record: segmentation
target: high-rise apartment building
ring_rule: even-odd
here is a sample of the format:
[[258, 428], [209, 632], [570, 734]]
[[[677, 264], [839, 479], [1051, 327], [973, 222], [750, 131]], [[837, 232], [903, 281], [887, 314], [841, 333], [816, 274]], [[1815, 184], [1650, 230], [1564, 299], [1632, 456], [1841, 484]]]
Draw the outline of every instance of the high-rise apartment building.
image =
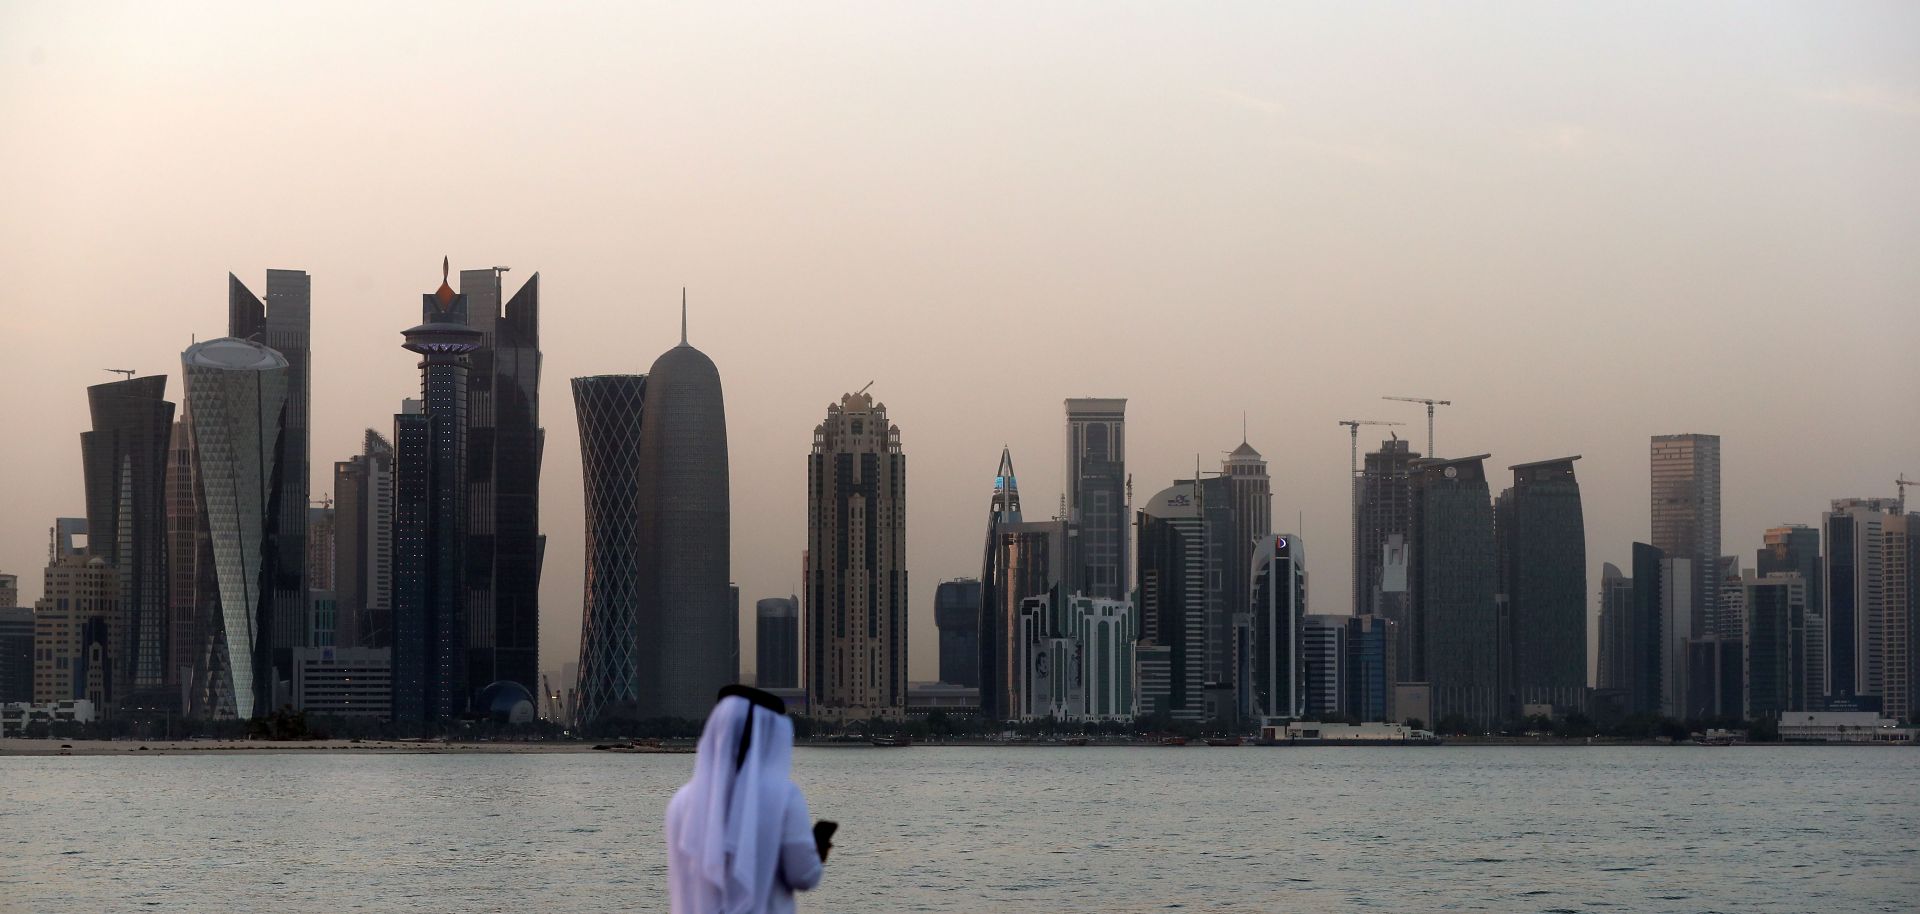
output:
[[121, 697], [115, 694], [113, 633], [121, 629], [120, 574], [104, 557], [73, 554], [60, 557], [45, 569], [43, 596], [33, 608], [34, 642], [33, 703], [46, 704], [73, 699], [88, 699], [101, 711], [108, 714]]
[[578, 421], [585, 500], [585, 582], [576, 702], [577, 722], [584, 726], [611, 715], [637, 719], [640, 706], [640, 656], [643, 642], [638, 610], [648, 602], [643, 593], [639, 459], [646, 381], [644, 375], [600, 375], [571, 379]]
[[978, 633], [983, 597], [981, 581], [975, 579], [964, 578], [941, 582], [936, 588], [934, 604], [936, 625], [939, 632], [939, 681], [955, 685], [979, 687], [980, 649]]
[[1411, 580], [1414, 641], [1422, 655], [1417, 677], [1430, 684], [1432, 714], [1437, 722], [1456, 717], [1475, 728], [1489, 728], [1500, 720], [1498, 618], [1495, 599], [1498, 577], [1492, 508], [1483, 462], [1487, 455], [1447, 460], [1423, 460], [1413, 468], [1413, 542]]
[[1088, 596], [1107, 599], [1127, 599], [1128, 553], [1125, 450], [1125, 398], [1079, 398], [1066, 400], [1067, 434], [1066, 492], [1068, 507], [1067, 521], [1076, 524], [1080, 532], [1078, 577]]
[[1692, 590], [1687, 601], [1693, 615], [1686, 623], [1690, 631], [1703, 634], [1718, 631], [1717, 597], [1721, 583], [1712, 572], [1721, 553], [1720, 437], [1714, 434], [1653, 435], [1650, 450], [1652, 544], [1669, 558], [1690, 560]]
[[333, 578], [337, 605], [336, 644], [342, 648], [391, 648], [392, 642], [393, 543], [394, 505], [393, 467], [394, 451], [392, 444], [374, 429], [365, 430], [361, 454], [334, 464], [334, 489]]
[[1269, 717], [1298, 718], [1304, 713], [1303, 629], [1307, 606], [1307, 589], [1303, 541], [1296, 535], [1282, 534], [1264, 537], [1257, 543], [1250, 567], [1250, 597], [1248, 685], [1244, 715], [1256, 721]]
[[435, 728], [469, 711], [474, 692], [487, 683], [473, 683], [469, 675], [470, 645], [477, 632], [468, 612], [470, 545], [468, 541], [469, 459], [467, 426], [469, 358], [479, 347], [480, 333], [467, 325], [468, 302], [449, 285], [443, 264], [443, 281], [436, 291], [423, 296], [423, 322], [405, 331], [403, 348], [420, 355], [421, 395], [417, 408], [408, 404], [395, 418], [395, 461], [393, 711], [395, 723], [410, 729]]
[[1356, 479], [1353, 527], [1353, 613], [1377, 613], [1404, 623], [1408, 598], [1405, 578], [1389, 574], [1391, 541], [1397, 536], [1402, 548], [1411, 541], [1412, 494], [1411, 467], [1421, 454], [1411, 451], [1408, 441], [1394, 438], [1382, 441], [1379, 450], [1366, 453], [1360, 476]]
[[808, 693], [813, 714], [835, 719], [900, 718], [905, 715], [908, 653], [908, 572], [906, 566], [906, 466], [898, 427], [889, 422], [884, 404], [876, 404], [870, 393], [845, 394], [816, 429], [808, 463], [809, 491], [806, 603]]
[[1170, 695], [1164, 707], [1140, 707], [1143, 714], [1165, 713], [1174, 719], [1199, 721], [1205, 718], [1206, 626], [1208, 602], [1205, 522], [1201, 510], [1198, 485], [1192, 480], [1183, 480], [1155, 494], [1138, 512], [1137, 579], [1141, 638], [1170, 649]]
[[[279, 466], [284, 440], [281, 426], [288, 412], [289, 361], [278, 352], [256, 341], [229, 337], [197, 343], [182, 354], [187, 416], [191, 419], [200, 522], [208, 532], [217, 612], [206, 622], [209, 644], [204, 700], [209, 714], [248, 719], [277, 707], [273, 645], [305, 637], [304, 550], [294, 553], [301, 611], [281, 612], [287, 578], [277, 573], [275, 549], [288, 544], [279, 515], [288, 510], [295, 514], [304, 540], [305, 503], [284, 501], [285, 487], [275, 488], [285, 471]], [[300, 625], [298, 633], [275, 635], [275, 625]]]
[[1823, 518], [1826, 548], [1821, 586], [1826, 600], [1827, 702], [1835, 710], [1876, 710], [1884, 695], [1886, 671], [1888, 618], [1891, 613], [1886, 587], [1887, 532], [1899, 509], [1896, 498], [1852, 498], [1835, 500]]
[[503, 266], [461, 271], [464, 324], [478, 334], [476, 346], [467, 358], [466, 566], [469, 584], [466, 606], [471, 632], [467, 645], [467, 676], [474, 691], [496, 681], [512, 681], [537, 696], [539, 616], [538, 593], [544, 539], [539, 530], [539, 483], [544, 441], [539, 415], [539, 384], [542, 355], [539, 346], [540, 275], [535, 272], [503, 306]]
[[1510, 628], [1503, 668], [1512, 670], [1506, 712], [1515, 718], [1525, 705], [1550, 705], [1565, 711], [1585, 710], [1586, 700], [1588, 631], [1585, 536], [1581, 496], [1573, 465], [1578, 456], [1512, 466], [1514, 485], [1502, 498], [1507, 510], [1501, 511], [1496, 530], [1500, 542], [1502, 592], [1508, 599]]
[[[756, 671], [755, 684], [762, 689], [798, 689], [801, 684], [800, 664], [801, 642], [799, 605], [797, 596], [762, 598], [756, 602]], [[970, 654], [966, 659], [966, 668], [973, 669], [978, 659]], [[968, 607], [969, 618], [977, 614], [977, 603]]]
[[1915, 708], [1920, 708], [1920, 648], [1915, 642], [1916, 630], [1920, 630], [1920, 513], [1896, 514], [1884, 522], [1881, 561], [1883, 580], [1879, 611], [1883, 649], [1881, 716], [1898, 720], [1915, 720]]
[[641, 528], [639, 698], [642, 717], [667, 716], [698, 720], [708, 713], [718, 690], [739, 677], [739, 615], [730, 572], [730, 476], [726, 417], [720, 376], [714, 361], [686, 341], [684, 315], [681, 343], [657, 357], [646, 376], [638, 471]]
[[105, 559], [121, 576], [118, 629], [113, 634], [113, 694], [122, 701], [138, 699], [142, 704], [168, 699], [168, 599], [165, 477], [175, 404], [164, 399], [166, 379], [163, 374], [94, 385], [87, 389], [93, 428], [81, 436], [91, 554]]
[[261, 344], [277, 353], [285, 363], [285, 409], [280, 421], [280, 461], [276, 492], [268, 497], [275, 505], [271, 541], [262, 551], [268, 566], [265, 590], [269, 621], [262, 634], [268, 639], [267, 676], [272, 682], [292, 683], [292, 649], [305, 646], [310, 625], [305, 542], [310, 486], [309, 444], [311, 281], [305, 271], [272, 269], [267, 271], [265, 301], [255, 295], [233, 274], [229, 274], [228, 337]]

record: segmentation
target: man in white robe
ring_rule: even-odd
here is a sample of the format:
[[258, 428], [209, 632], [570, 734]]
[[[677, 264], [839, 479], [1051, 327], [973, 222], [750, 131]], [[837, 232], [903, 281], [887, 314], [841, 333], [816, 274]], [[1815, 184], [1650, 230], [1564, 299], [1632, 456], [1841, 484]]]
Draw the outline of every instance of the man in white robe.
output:
[[812, 889], [821, 878], [828, 841], [813, 830], [805, 798], [790, 778], [793, 729], [779, 698], [744, 686], [727, 686], [709, 716], [700, 737], [693, 778], [674, 795], [666, 814], [671, 914], [783, 914], [794, 911], [793, 892]]

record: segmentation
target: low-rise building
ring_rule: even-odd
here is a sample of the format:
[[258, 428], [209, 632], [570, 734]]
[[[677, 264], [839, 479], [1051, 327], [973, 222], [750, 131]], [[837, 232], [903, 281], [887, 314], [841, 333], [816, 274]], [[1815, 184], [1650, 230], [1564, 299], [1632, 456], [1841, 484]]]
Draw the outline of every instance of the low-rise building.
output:
[[295, 649], [294, 656], [293, 704], [296, 710], [317, 716], [374, 718], [389, 721], [392, 717], [393, 672], [390, 650], [383, 648], [350, 648], [317, 647]]
[[1263, 722], [1260, 741], [1272, 743], [1303, 742], [1364, 744], [1433, 742], [1436, 736], [1430, 731], [1412, 728], [1400, 723], [1382, 722], [1368, 722], [1356, 724], [1307, 721], [1291, 721], [1279, 718], [1270, 718]]
[[1778, 727], [1782, 741], [1792, 742], [1867, 743], [1915, 743], [1917, 728], [1900, 726], [1898, 721], [1871, 711], [1840, 711], [1836, 712], [1789, 712], [1782, 715]]
[[87, 699], [68, 699], [50, 703], [38, 704], [27, 702], [14, 702], [0, 705], [0, 737], [19, 737], [24, 735], [27, 727], [35, 723], [60, 723], [83, 724], [92, 723], [96, 718], [95, 705]]

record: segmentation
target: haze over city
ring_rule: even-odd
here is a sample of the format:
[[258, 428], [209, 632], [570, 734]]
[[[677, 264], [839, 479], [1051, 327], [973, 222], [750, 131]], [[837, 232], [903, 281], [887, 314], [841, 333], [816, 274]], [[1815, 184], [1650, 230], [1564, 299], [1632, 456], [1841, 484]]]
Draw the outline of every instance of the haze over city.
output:
[[85, 513], [77, 443], [87, 424], [85, 389], [111, 368], [166, 375], [178, 400], [181, 349], [225, 332], [226, 273], [256, 284], [270, 267], [313, 275], [312, 493], [330, 492], [332, 467], [419, 389], [417, 359], [398, 345], [448, 255], [455, 270], [509, 265], [508, 286], [543, 277], [542, 669], [576, 659], [581, 587], [580, 459], [568, 377], [643, 370], [678, 340], [680, 288], [688, 288], [691, 341], [716, 361], [725, 391], [732, 472], [732, 569], [743, 604], [798, 589], [810, 432], [840, 395], [872, 382], [907, 451], [913, 678], [934, 678], [933, 588], [942, 579], [980, 574], [982, 525], [1001, 446], [1010, 446], [1030, 514], [1046, 514], [1062, 489], [1064, 397], [1127, 397], [1130, 471], [1140, 500], [1247, 439], [1272, 463], [1275, 527], [1304, 536], [1314, 612], [1348, 609], [1348, 437], [1338, 418], [1392, 419], [1424, 451], [1424, 412], [1382, 395], [1440, 396], [1439, 454], [1492, 454], [1491, 467], [1580, 453], [1590, 582], [1648, 534], [1647, 436], [1685, 431], [1722, 436], [1725, 552], [1750, 555], [1769, 525], [1816, 522], [1830, 498], [1892, 494], [1896, 474], [1920, 475], [1920, 405], [1910, 385], [1920, 230], [1920, 10], [1891, 3], [1820, 18], [1810, 6], [1698, 5], [1663, 11], [1658, 27], [1609, 7], [1282, 9], [771, 7], [752, 10], [310, 5], [295, 17], [250, 6], [19, 5], [0, 11], [0, 331], [13, 344], [0, 409], [15, 437], [4, 459], [0, 565], [36, 597], [50, 519]]

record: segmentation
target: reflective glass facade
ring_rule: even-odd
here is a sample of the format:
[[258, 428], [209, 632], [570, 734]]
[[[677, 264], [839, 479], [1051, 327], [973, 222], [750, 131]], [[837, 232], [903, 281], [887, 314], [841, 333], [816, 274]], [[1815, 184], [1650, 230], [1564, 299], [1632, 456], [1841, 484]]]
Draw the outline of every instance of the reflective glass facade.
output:
[[579, 423], [585, 501], [585, 582], [575, 719], [584, 726], [611, 714], [632, 718], [638, 714], [641, 636], [636, 612], [642, 601], [639, 459], [646, 377], [641, 375], [602, 375], [572, 379], [572, 389]]
[[164, 399], [166, 379], [162, 374], [91, 386], [87, 389], [93, 429], [81, 435], [88, 522], [90, 554], [104, 558], [121, 575], [120, 610], [111, 639], [115, 655], [113, 692], [123, 700], [169, 700], [169, 673], [166, 472], [175, 405]]
[[1414, 545], [1411, 578], [1415, 641], [1423, 656], [1425, 680], [1430, 683], [1435, 722], [1457, 715], [1474, 727], [1487, 728], [1498, 722], [1498, 623], [1496, 603], [1497, 572], [1492, 510], [1482, 457], [1421, 462], [1413, 468]]

